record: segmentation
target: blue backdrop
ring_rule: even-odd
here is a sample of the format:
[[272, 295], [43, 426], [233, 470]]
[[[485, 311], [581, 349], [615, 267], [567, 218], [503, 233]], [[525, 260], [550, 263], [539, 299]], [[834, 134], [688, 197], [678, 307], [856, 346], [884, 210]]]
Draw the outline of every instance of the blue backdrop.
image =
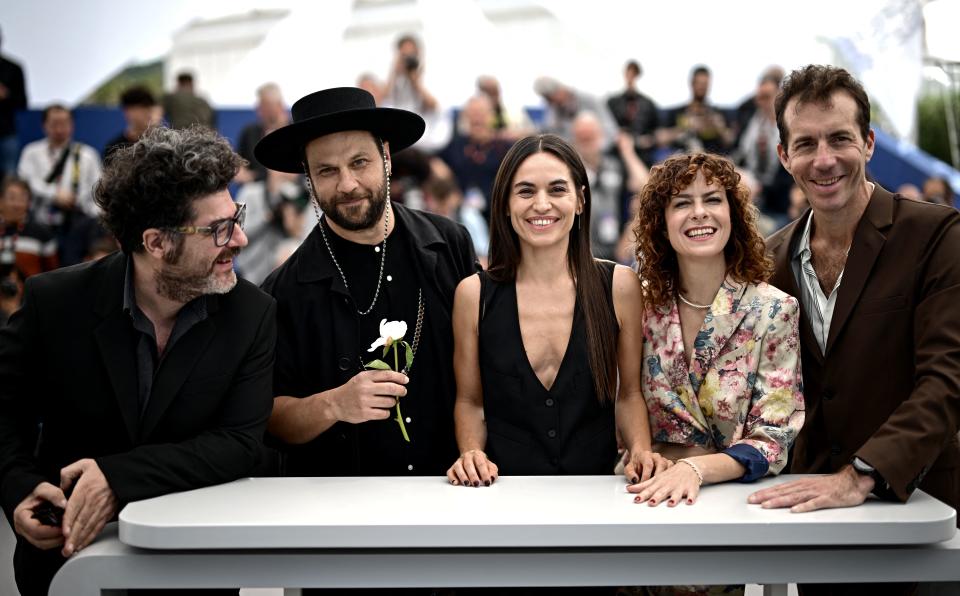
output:
[[[960, 191], [960, 172], [932, 157], [911, 144], [900, 141], [876, 129], [876, 150], [867, 168], [876, 181], [889, 190], [894, 191], [901, 185], [908, 183], [921, 187], [925, 179], [932, 176], [944, 177], [949, 181], [954, 191], [955, 202]], [[123, 131], [124, 125], [121, 109], [115, 108], [80, 107], [74, 110], [75, 128], [75, 138], [90, 145], [102, 153], [105, 144]], [[256, 118], [253, 109], [219, 109], [217, 113], [218, 130], [235, 145], [241, 129]], [[43, 137], [41, 122], [41, 110], [29, 110], [17, 114], [17, 129], [21, 147], [27, 143]], [[541, 108], [528, 109], [534, 121], [543, 114]]]

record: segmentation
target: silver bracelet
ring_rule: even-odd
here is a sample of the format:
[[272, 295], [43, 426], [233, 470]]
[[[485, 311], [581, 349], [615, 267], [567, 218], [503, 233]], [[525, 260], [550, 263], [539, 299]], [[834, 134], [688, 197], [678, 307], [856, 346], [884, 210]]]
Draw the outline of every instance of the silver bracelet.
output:
[[677, 463], [684, 463], [690, 466], [696, 474], [698, 478], [698, 486], [702, 486], [704, 479], [702, 474], [698, 466], [688, 459], [685, 458], [677, 460]]

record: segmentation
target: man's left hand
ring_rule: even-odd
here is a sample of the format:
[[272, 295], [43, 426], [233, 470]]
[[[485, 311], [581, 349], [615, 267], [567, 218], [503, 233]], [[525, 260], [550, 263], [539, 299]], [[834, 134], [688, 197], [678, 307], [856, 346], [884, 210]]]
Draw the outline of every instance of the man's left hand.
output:
[[875, 482], [868, 476], [862, 476], [856, 473], [851, 466], [847, 465], [836, 473], [788, 482], [752, 493], [748, 498], [749, 504], [759, 504], [764, 508], [778, 508], [789, 507], [792, 513], [799, 513], [822, 509], [859, 506], [864, 501], [873, 488]]
[[108, 521], [113, 518], [117, 511], [117, 500], [105, 477], [96, 462], [91, 459], [82, 459], [66, 467], [61, 470], [61, 488], [65, 493], [73, 486], [63, 518], [63, 534], [66, 540], [62, 551], [63, 557], [69, 557], [86, 546], [95, 539]]

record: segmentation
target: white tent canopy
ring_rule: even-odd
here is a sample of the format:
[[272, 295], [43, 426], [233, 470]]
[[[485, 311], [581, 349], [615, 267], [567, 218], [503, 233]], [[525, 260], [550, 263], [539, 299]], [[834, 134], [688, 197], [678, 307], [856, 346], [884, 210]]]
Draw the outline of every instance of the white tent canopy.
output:
[[[31, 104], [38, 107], [55, 100], [75, 101], [121, 66], [165, 54], [168, 80], [182, 66], [195, 69], [199, 87], [217, 106], [251, 106], [255, 88], [266, 81], [278, 82], [289, 100], [325, 86], [353, 84], [360, 73], [369, 71], [385, 79], [398, 34], [412, 31], [424, 41], [427, 85], [445, 106], [459, 105], [472, 93], [476, 75], [493, 74], [501, 80], [507, 102], [514, 106], [539, 104], [531, 85], [538, 75], [549, 75], [600, 96], [620, 89], [622, 66], [627, 59], [639, 59], [644, 69], [640, 87], [662, 106], [676, 105], [688, 99], [688, 74], [693, 65], [704, 63], [714, 70], [712, 100], [719, 105], [734, 105], [752, 92], [759, 72], [773, 63], [789, 69], [812, 62], [834, 63], [849, 68], [865, 83], [889, 130], [904, 138], [913, 138], [915, 98], [921, 82], [925, 14], [929, 53], [957, 61], [960, 45], [951, 28], [958, 20], [956, 0], [808, 0], [803, 3], [762, 0], [719, 3], [708, 0], [636, 1], [590, 0], [327, 0], [323, 2], [247, 0], [169, 0], [148, 15], [141, 6], [114, 0], [93, 0], [71, 8], [56, 0], [37, 0], [8, 6], [3, 19], [4, 49], [25, 63]], [[269, 24], [253, 18], [222, 19], [264, 8]], [[204, 44], [197, 40], [201, 28], [212, 37]]]

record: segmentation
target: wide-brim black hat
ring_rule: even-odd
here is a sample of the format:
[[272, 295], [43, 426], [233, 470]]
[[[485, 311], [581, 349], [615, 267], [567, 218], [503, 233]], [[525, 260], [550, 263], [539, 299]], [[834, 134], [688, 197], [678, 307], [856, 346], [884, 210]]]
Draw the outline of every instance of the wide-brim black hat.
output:
[[331, 133], [355, 130], [368, 131], [389, 143], [390, 152], [394, 153], [412, 145], [423, 135], [425, 123], [422, 117], [406, 110], [377, 107], [373, 96], [367, 91], [352, 87], [340, 87], [315, 92], [300, 99], [292, 106], [291, 113], [293, 122], [263, 137], [254, 148], [254, 154], [257, 160], [267, 168], [290, 173], [303, 173], [304, 146], [312, 140]]

